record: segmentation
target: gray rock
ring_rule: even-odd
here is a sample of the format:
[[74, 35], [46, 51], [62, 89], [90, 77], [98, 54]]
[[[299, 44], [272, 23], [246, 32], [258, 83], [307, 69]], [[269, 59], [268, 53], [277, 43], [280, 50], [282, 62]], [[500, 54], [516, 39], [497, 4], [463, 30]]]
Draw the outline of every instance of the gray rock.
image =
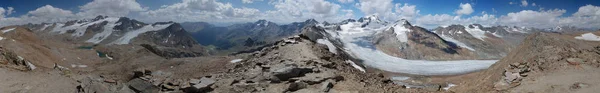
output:
[[232, 88], [236, 91], [252, 91], [256, 90], [256, 87], [259, 86], [258, 83], [250, 82], [242, 81], [242, 82], [234, 84], [233, 85], [234, 87]]
[[336, 75], [332, 72], [323, 72], [321, 73], [310, 73], [306, 74], [302, 77], [299, 78], [299, 80], [310, 84], [316, 84], [324, 81], [328, 79], [334, 79], [338, 76]]
[[271, 71], [272, 75], [276, 77], [278, 79], [271, 79], [275, 81], [273, 82], [285, 81], [291, 78], [300, 76], [308, 72], [312, 71], [312, 69], [306, 68], [299, 68], [295, 65], [286, 65], [284, 66], [279, 66], [276, 68], [271, 68]]
[[190, 79], [189, 83], [191, 84], [195, 84], [193, 85], [200, 83], [200, 80], [198, 79]]
[[185, 91], [190, 92], [195, 92], [193, 93], [202, 92], [207, 92], [213, 89], [210, 86], [214, 84], [216, 81], [213, 79], [204, 77], [200, 79], [198, 84], [192, 85], [193, 86], [189, 88]]
[[504, 72], [506, 82], [512, 82], [516, 81], [520, 78], [520, 74], [518, 73], [505, 72], [505, 74]]
[[130, 88], [135, 91], [139, 93], [158, 93], [160, 91], [159, 88], [153, 85], [152, 84], [152, 83], [144, 81], [144, 80], [137, 78], [135, 79], [134, 79], [128, 82]]
[[322, 84], [320, 88], [321, 91], [324, 92], [329, 92], [329, 91], [333, 86], [332, 82], [330, 81], [326, 81], [322, 83], [320, 84]]
[[494, 84], [494, 89], [497, 90], [505, 90], [510, 88], [510, 84], [509, 84], [506, 82], [502, 80], [499, 81]]
[[303, 82], [296, 81], [296, 82], [290, 84], [287, 90], [288, 91], [295, 91], [306, 88], [308, 85], [307, 83]]

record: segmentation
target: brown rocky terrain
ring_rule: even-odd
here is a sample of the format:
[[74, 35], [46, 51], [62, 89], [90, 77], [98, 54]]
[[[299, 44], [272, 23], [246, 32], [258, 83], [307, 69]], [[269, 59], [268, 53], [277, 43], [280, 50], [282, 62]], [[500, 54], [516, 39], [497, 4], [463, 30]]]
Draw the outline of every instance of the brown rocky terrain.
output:
[[527, 37], [523, 43], [513, 51], [509, 55], [490, 67], [489, 69], [476, 73], [467, 80], [461, 82], [457, 87], [451, 90], [461, 92], [550, 92], [561, 93], [570, 92], [589, 93], [598, 89], [598, 78], [593, 78], [599, 76], [596, 72], [600, 70], [600, 42], [573, 39], [582, 33], [569, 34], [547, 33], [536, 33]]

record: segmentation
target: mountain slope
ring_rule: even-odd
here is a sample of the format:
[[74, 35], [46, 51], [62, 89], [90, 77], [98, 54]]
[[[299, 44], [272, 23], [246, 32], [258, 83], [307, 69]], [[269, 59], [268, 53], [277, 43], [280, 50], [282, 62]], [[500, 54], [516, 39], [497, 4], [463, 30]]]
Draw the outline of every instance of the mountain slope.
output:
[[[479, 77], [472, 77], [471, 79], [463, 81], [462, 86], [458, 86], [456, 90], [459, 90], [464, 92], [487, 91], [530, 92], [536, 91], [555, 92], [582, 92], [586, 91], [597, 90], [597, 86], [591, 87], [580, 87], [577, 82], [588, 84], [597, 83], [598, 78], [585, 78], [592, 76], [598, 76], [595, 72], [600, 71], [598, 60], [600, 60], [600, 42], [593, 41], [580, 40], [573, 38], [584, 33], [570, 34], [542, 33], [535, 33], [528, 36], [515, 50], [510, 52], [509, 55], [499, 61], [488, 69], [474, 74]], [[525, 67], [526, 70], [511, 70], [516, 67]], [[595, 82], [585, 82], [580, 80], [593, 81]], [[481, 86], [479, 87], [467, 87], [469, 86]], [[514, 77], [514, 79], [507, 79], [510, 77]], [[515, 75], [511, 73], [520, 73]], [[575, 86], [577, 88], [569, 88]]]
[[381, 50], [385, 53], [394, 56], [407, 59], [416, 59], [437, 60], [460, 59], [475, 59], [472, 52], [453, 43], [448, 42], [441, 38], [436, 34], [429, 31], [421, 27], [413, 26], [405, 20], [403, 20], [395, 24], [395, 25], [384, 31], [376, 34], [374, 40], [375, 47]]
[[[208, 55], [208, 51], [196, 42], [188, 32], [184, 30], [180, 24], [172, 22], [159, 22], [151, 24], [148, 24], [124, 17], [118, 18], [103, 16], [99, 16], [93, 19], [67, 21], [66, 23], [55, 23], [29, 24], [24, 26], [34, 30], [34, 32], [43, 36], [74, 43], [87, 43], [97, 45], [115, 45], [132, 44], [136, 45], [143, 44], [149, 44], [171, 52], [164, 52], [170, 54], [185, 53], [186, 56], [162, 56], [167, 58], [178, 57], [188, 57]], [[165, 54], [157, 54], [161, 56]]]
[[470, 50], [476, 53], [480, 58], [493, 59], [497, 59], [503, 57], [513, 48], [520, 43], [523, 39], [529, 32], [534, 32], [527, 29], [516, 28], [503, 26], [485, 27], [478, 24], [473, 24], [467, 26], [457, 25], [453, 25], [445, 27], [439, 27], [434, 30], [436, 34], [445, 39], [453, 42], [461, 46], [469, 47]]

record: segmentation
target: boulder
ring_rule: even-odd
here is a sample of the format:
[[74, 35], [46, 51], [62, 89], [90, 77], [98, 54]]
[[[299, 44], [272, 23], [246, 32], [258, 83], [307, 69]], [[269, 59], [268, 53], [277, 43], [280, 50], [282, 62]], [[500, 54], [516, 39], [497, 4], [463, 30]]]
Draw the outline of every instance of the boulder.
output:
[[36, 66], [31, 63], [32, 62], [26, 61], [26, 66], [30, 69], [28, 70], [32, 70], [36, 69]]
[[130, 88], [138, 93], [158, 93], [160, 91], [159, 88], [153, 85], [152, 84], [152, 83], [144, 81], [144, 80], [137, 78], [135, 79], [134, 79], [128, 82]]
[[297, 81], [295, 82], [290, 84], [287, 90], [288, 91], [295, 91], [306, 88], [308, 85], [308, 84], [304, 82]]
[[270, 69], [273, 76], [274, 76], [278, 79], [271, 79], [275, 81], [273, 82], [285, 81], [291, 78], [296, 77], [303, 75], [308, 72], [312, 71], [312, 69], [308, 68], [299, 68], [297, 65], [293, 64], [289, 64], [291, 65], [286, 65], [282, 67], [283, 66], [277, 66], [277, 68], [274, 68], [276, 67]]
[[[204, 77], [199, 80], [200, 82], [194, 85], [191, 85], [193, 86], [186, 89], [184, 90], [187, 92], [197, 93], [200, 92], [207, 92], [212, 90], [212, 88], [210, 86], [214, 84], [216, 81], [213, 79]], [[192, 81], [191, 79], [190, 81]]]
[[330, 81], [324, 81], [326, 82], [322, 82], [320, 88], [321, 91], [324, 92], [329, 92], [329, 91], [333, 86], [332, 82]]
[[255, 91], [256, 89], [257, 86], [258, 88], [259, 84], [255, 82], [251, 82], [243, 80], [241, 82], [233, 84], [233, 89], [236, 91], [242, 92], [243, 91]]
[[337, 79], [338, 75], [336, 75], [332, 72], [327, 71], [329, 72], [315, 73], [308, 73], [303, 76], [304, 77], [301, 77], [297, 78], [301, 81], [311, 84], [316, 84], [324, 81], [330, 79]]

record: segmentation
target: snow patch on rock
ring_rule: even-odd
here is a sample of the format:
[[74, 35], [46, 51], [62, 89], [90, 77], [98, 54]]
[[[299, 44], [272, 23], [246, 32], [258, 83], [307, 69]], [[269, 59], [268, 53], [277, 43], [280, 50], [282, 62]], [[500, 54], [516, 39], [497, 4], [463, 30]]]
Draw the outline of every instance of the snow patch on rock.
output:
[[103, 31], [100, 33], [94, 35], [93, 37], [86, 41], [87, 42], [88, 42], [92, 43], [97, 44], [101, 42], [112, 34], [113, 30], [114, 27], [121, 24], [122, 23], [115, 23], [120, 19], [116, 18], [107, 18], [106, 22], [107, 21], [108, 23], [103, 27]]
[[365, 72], [366, 72], [366, 70], [352, 61], [350, 60], [346, 60], [346, 63], [348, 63], [352, 66], [360, 71]]
[[11, 28], [3, 30], [2, 29], [2, 33], [6, 33], [14, 30], [17, 28]]
[[485, 40], [483, 39], [488, 37], [485, 35], [486, 33], [487, 32], [480, 29], [480, 28], [476, 26], [475, 28], [470, 28], [467, 26], [465, 26], [465, 30], [474, 37], [479, 39], [483, 41]]
[[583, 35], [575, 37], [573, 38], [583, 40], [592, 41], [600, 41], [600, 36], [598, 36], [592, 33], [584, 33], [586, 34], [581, 34]]
[[244, 59], [233, 59], [235, 60], [231, 60], [230, 63], [235, 63], [240, 62]]
[[445, 40], [453, 43], [459, 46], [467, 49], [473, 51], [475, 51], [475, 49], [466, 45], [466, 44], [452, 38], [444, 35], [442, 34], [438, 36], [442, 37], [441, 38]]
[[442, 89], [447, 90], [451, 88], [452, 87], [457, 86], [457, 85], [450, 83], [448, 83], [447, 86], [442, 88]]
[[398, 24], [397, 24], [393, 27], [394, 33], [395, 33], [398, 40], [402, 42], [408, 42], [408, 32], [410, 32], [410, 29], [407, 28], [402, 25]]
[[337, 52], [336, 47], [333, 45], [334, 44], [329, 41], [324, 39], [317, 39], [317, 43], [326, 45], [327, 46], [329, 51], [332, 53], [337, 54]]

